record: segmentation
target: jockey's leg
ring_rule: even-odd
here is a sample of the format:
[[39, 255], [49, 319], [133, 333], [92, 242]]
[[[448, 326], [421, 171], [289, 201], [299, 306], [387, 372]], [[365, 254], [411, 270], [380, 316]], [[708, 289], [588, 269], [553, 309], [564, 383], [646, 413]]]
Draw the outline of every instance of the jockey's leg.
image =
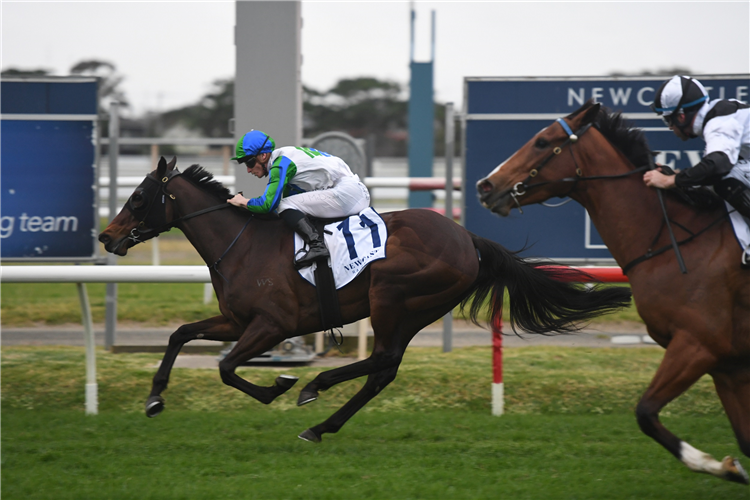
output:
[[[714, 185], [715, 192], [728, 203], [741, 215], [745, 218], [746, 222], [750, 225], [750, 165], [745, 160], [741, 160], [723, 179]], [[741, 264], [743, 268], [750, 269], [750, 246], [743, 251]]]
[[307, 218], [306, 214], [320, 218], [333, 218], [344, 217], [357, 214], [369, 206], [370, 197], [366, 187], [355, 178], [349, 179], [343, 179], [330, 189], [306, 192], [286, 197], [279, 203], [279, 215], [291, 229], [298, 233], [309, 246], [309, 251], [295, 262], [297, 269], [308, 266], [318, 259], [330, 257], [324, 241]]
[[317, 231], [305, 214], [298, 210], [294, 209], [288, 209], [280, 212], [280, 216], [290, 228], [300, 235], [305, 242], [309, 245], [309, 250], [294, 262], [298, 268], [306, 267], [312, 264], [316, 260], [329, 257], [329, 253], [325, 245], [323, 237]]

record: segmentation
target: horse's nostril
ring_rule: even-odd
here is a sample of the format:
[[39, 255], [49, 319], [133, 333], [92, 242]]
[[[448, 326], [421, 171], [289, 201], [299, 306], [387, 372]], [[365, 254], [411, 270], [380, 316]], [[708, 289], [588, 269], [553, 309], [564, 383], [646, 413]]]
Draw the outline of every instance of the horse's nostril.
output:
[[111, 240], [111, 238], [105, 233], [101, 233], [98, 238], [98, 239], [101, 243], [106, 244], [110, 242]]
[[491, 182], [487, 180], [482, 180], [478, 185], [478, 190], [482, 193], [486, 193], [492, 190], [493, 188]]

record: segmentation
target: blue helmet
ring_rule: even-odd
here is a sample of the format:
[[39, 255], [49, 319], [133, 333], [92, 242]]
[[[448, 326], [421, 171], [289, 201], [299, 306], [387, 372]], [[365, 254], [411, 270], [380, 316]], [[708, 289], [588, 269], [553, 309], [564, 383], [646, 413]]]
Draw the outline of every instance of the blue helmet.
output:
[[271, 152], [275, 149], [275, 142], [270, 135], [258, 130], [251, 130], [242, 137], [237, 143], [235, 152], [236, 156], [230, 159], [236, 160], [240, 163], [244, 163], [248, 160], [262, 153]]

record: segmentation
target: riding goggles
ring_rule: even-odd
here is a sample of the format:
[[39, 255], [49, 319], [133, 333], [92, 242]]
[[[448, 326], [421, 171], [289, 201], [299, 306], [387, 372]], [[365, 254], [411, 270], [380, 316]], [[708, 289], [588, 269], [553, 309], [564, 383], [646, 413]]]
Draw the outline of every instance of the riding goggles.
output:
[[[240, 164], [246, 164], [246, 168], [253, 168], [257, 161], [257, 153], [254, 155], [247, 156], [240, 158], [238, 158], [237, 161]], [[264, 141], [258, 150], [259, 152], [263, 150], [264, 147], [268, 141], [270, 136], [267, 135]]]

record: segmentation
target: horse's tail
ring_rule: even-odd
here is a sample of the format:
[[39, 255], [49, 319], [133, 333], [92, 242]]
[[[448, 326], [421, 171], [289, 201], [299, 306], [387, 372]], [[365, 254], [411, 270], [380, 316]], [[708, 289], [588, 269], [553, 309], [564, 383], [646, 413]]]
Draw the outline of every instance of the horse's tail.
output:
[[488, 295], [492, 293], [490, 313], [493, 324], [502, 314], [504, 289], [508, 288], [510, 307], [510, 323], [515, 333], [517, 326], [526, 332], [537, 333], [570, 332], [580, 330], [585, 322], [599, 315], [612, 312], [629, 305], [631, 300], [631, 290], [625, 287], [604, 287], [600, 285], [588, 287], [578, 283], [586, 281], [593, 281], [592, 277], [581, 271], [547, 262], [528, 262], [494, 242], [471, 234], [472, 239], [481, 259], [478, 277], [474, 284], [474, 295], [466, 298], [461, 305], [462, 309], [470, 302], [470, 318], [476, 325], [478, 315]]

